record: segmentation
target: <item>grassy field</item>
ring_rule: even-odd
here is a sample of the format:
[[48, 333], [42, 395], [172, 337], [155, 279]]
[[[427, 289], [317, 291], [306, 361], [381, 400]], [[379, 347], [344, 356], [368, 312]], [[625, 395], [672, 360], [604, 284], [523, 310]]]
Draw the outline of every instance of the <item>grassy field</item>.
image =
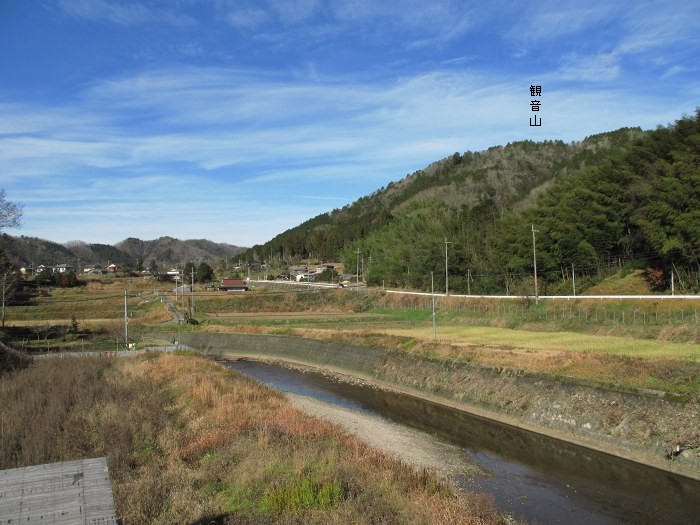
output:
[[[428, 472], [417, 472], [373, 450], [337, 429], [294, 410], [278, 395], [212, 363], [192, 356], [154, 356], [130, 360], [79, 359], [46, 361], [0, 376], [0, 468], [102, 455], [108, 456], [117, 508], [126, 523], [498, 523], [500, 519], [488, 498], [457, 495]], [[195, 303], [197, 326], [178, 326], [179, 330], [203, 330], [288, 335], [379, 347], [425, 357], [532, 371], [634, 388], [650, 388], [686, 395], [700, 395], [700, 340], [695, 305], [679, 301], [550, 301], [536, 305], [520, 300], [508, 302], [437, 298], [437, 340], [433, 340], [431, 298], [342, 290], [292, 292], [259, 289], [245, 294], [196, 294]], [[114, 350], [123, 339], [124, 289], [128, 290], [130, 338], [141, 346], [151, 343], [142, 334], [175, 328], [160, 293], [174, 299], [169, 285], [135, 280], [110, 279], [71, 289], [50, 289], [34, 298], [32, 305], [7, 307], [4, 342], [33, 351], [78, 350]], [[189, 296], [176, 303], [181, 312], [190, 310]]]
[[489, 497], [453, 492], [452, 488], [425, 470], [415, 470], [371, 448], [335, 427], [296, 410], [278, 393], [197, 356], [153, 354], [147, 357], [128, 359], [79, 358], [46, 360], [0, 377], [0, 469], [88, 457], [107, 456], [117, 513], [125, 524], [159, 524], [205, 523], [210, 524], [374, 524], [495, 524], [503, 522]]
[[[595, 335], [570, 332], [540, 332], [484, 326], [462, 326], [446, 325], [436, 330], [438, 339], [442, 341], [461, 343], [482, 347], [496, 347], [504, 349], [516, 349], [540, 352], [595, 352], [641, 358], [685, 360], [700, 362], [700, 349], [697, 344], [668, 342], [655, 340], [637, 339], [630, 337]], [[380, 333], [405, 336], [420, 339], [431, 339], [433, 335], [433, 326], [409, 327], [397, 329], [387, 329], [379, 328]]]
[[575, 301], [550, 301], [537, 305], [523, 301], [468, 300], [460, 298], [437, 298], [437, 341], [433, 341], [432, 314], [430, 296], [399, 296], [331, 290], [326, 292], [293, 294], [266, 290], [253, 295], [208, 299], [199, 316], [204, 329], [308, 337], [362, 345], [371, 345], [433, 357], [466, 361], [492, 366], [502, 366], [634, 388], [649, 388], [678, 393], [700, 393], [700, 335], [695, 304], [665, 299], [644, 301], [623, 300], [602, 302], [585, 298]]
[[[583, 297], [575, 301], [547, 301], [536, 305], [521, 298], [509, 301], [436, 297], [437, 341], [433, 341], [431, 298], [344, 290], [283, 290], [258, 287], [252, 292], [237, 294], [196, 292], [195, 317], [201, 325], [189, 329], [294, 335], [368, 345], [379, 345], [392, 349], [497, 366], [503, 366], [637, 387], [700, 393], [700, 326], [695, 302], [668, 299], [600, 301]], [[159, 295], [164, 293], [174, 300], [169, 284], [149, 281], [110, 279], [71, 289], [55, 289], [35, 299], [35, 305], [7, 308], [8, 335], [15, 346], [31, 350], [114, 349], [123, 338], [124, 289], [128, 289], [130, 339], [142, 346], [148, 344], [142, 333], [172, 329], [171, 318]], [[178, 307], [183, 313], [190, 310], [190, 296], [179, 297]], [[79, 324], [79, 330], [69, 330], [73, 318]]]

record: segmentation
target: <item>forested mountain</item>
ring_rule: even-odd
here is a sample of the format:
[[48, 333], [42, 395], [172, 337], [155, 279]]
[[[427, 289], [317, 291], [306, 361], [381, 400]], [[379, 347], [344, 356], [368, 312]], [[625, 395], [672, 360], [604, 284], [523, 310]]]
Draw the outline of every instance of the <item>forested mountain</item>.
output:
[[80, 241], [71, 241], [64, 245], [38, 238], [21, 236], [17, 237], [4, 234], [0, 238], [0, 252], [4, 252], [10, 261], [16, 266], [70, 264], [75, 266], [93, 264], [106, 266], [109, 262], [132, 268], [139, 266], [146, 267], [154, 260], [161, 266], [180, 265], [188, 262], [216, 261], [239, 255], [245, 248], [203, 240], [180, 240], [169, 237], [162, 237], [155, 240], [145, 241], [133, 238], [127, 239], [113, 246], [106, 244], [90, 244]]
[[116, 244], [116, 248], [128, 254], [131, 259], [143, 261], [145, 266], [154, 260], [161, 264], [177, 264], [185, 262], [192, 262], [215, 261], [236, 256], [244, 252], [245, 248], [223, 243], [216, 243], [205, 239], [181, 240], [166, 236], [155, 240], [145, 241], [133, 238], [129, 238]]
[[697, 291], [700, 241], [700, 111], [669, 126], [646, 132], [627, 128], [586, 138], [578, 143], [522, 141], [476, 153], [455, 154], [343, 208], [314, 218], [248, 251], [248, 257], [312, 257], [327, 260], [342, 258], [350, 269], [356, 267], [359, 248], [369, 283], [407, 286], [428, 289], [432, 270], [437, 288], [445, 290], [445, 238], [447, 242], [450, 288], [456, 292], [518, 293], [520, 288], [530, 289], [533, 272], [533, 225], [537, 245], [538, 275], [544, 286], [554, 287], [574, 269], [579, 275], [592, 279], [611, 263], [653, 268], [664, 276], [656, 285], [665, 286], [673, 268], [682, 288]]
[[269, 257], [304, 258], [310, 255], [320, 259], [336, 259], [343, 249], [367, 237], [373, 232], [392, 221], [394, 217], [415, 202], [434, 200], [452, 209], [470, 208], [492, 203], [502, 212], [509, 210], [526, 208], [534, 203], [534, 197], [554, 181], [576, 173], [586, 166], [597, 164], [609, 155], [621, 152], [644, 133], [638, 128], [625, 128], [617, 131], [591, 136], [578, 143], [566, 144], [560, 141], [548, 141], [541, 143], [525, 141], [490, 148], [482, 152], [456, 153], [383, 188], [343, 208], [313, 218], [283, 233], [261, 246], [255, 246], [248, 251], [247, 256]]

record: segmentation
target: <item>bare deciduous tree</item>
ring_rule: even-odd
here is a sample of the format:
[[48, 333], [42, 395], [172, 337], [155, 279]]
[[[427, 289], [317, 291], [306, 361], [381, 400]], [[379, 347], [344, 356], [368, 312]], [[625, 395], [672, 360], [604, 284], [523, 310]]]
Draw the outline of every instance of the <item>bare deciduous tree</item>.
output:
[[6, 200], [6, 193], [5, 189], [0, 188], [0, 233], [6, 228], [16, 228], [20, 227], [23, 208], [21, 204], [16, 203]]

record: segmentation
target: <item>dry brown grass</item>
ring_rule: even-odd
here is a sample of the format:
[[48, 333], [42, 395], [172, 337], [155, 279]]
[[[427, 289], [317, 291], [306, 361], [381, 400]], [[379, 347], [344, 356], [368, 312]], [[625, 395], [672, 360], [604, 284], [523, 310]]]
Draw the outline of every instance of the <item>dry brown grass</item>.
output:
[[209, 523], [312, 523], [483, 524], [500, 523], [500, 518], [489, 497], [455, 494], [451, 488], [428, 471], [418, 471], [370, 447], [327, 422], [320, 421], [291, 407], [280, 394], [202, 358], [166, 355], [126, 360], [74, 359], [44, 361], [0, 378], [0, 406], [9, 407], [0, 412], [0, 468], [103, 455], [107, 455], [117, 510], [126, 524]]

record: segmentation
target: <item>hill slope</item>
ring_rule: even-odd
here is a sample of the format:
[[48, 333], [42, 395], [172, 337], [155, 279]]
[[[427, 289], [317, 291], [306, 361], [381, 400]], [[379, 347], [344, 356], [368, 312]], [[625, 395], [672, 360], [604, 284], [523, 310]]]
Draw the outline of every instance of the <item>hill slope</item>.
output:
[[368, 237], [370, 233], [391, 222], [396, 215], [415, 210], [414, 202], [436, 201], [451, 209], [473, 208], [492, 203], [501, 213], [514, 209], [525, 209], [534, 204], [536, 196], [554, 182], [575, 174], [587, 166], [595, 165], [608, 156], [621, 153], [644, 133], [638, 128], [624, 128], [617, 131], [591, 136], [578, 143], [566, 144], [560, 141], [548, 141], [540, 143], [525, 141], [490, 148], [482, 152], [456, 153], [356, 201], [352, 204], [315, 217], [277, 236], [263, 245], [253, 247], [247, 255], [271, 254], [275, 257], [306, 257], [310, 254], [319, 259], [337, 259], [344, 248]]
[[17, 237], [4, 234], [0, 237], [0, 252], [4, 252], [15, 266], [70, 264], [77, 267], [92, 264], [99, 264], [105, 267], [109, 262], [134, 268], [141, 264], [144, 268], [154, 259], [160, 266], [181, 265], [187, 262], [211, 262], [235, 256], [243, 252], [246, 248], [204, 240], [180, 240], [168, 237], [147, 241], [131, 238], [118, 243], [114, 246], [106, 244], [90, 244], [79, 241], [72, 241], [64, 245], [38, 238], [21, 236]]
[[533, 288], [533, 240], [536, 244], [538, 278], [545, 290], [555, 294], [575, 270], [583, 288], [604, 278], [606, 266], [627, 264], [634, 267], [655, 269], [657, 290], [669, 287], [671, 270], [675, 270], [677, 290], [700, 291], [700, 113], [699, 109], [693, 117], [684, 117], [672, 125], [645, 132], [627, 128], [586, 138], [579, 143], [547, 142], [519, 142], [477, 153], [454, 154], [341, 209], [316, 217], [281, 234], [265, 244], [248, 250], [247, 257], [292, 258], [342, 259], [346, 266], [354, 268], [362, 256], [368, 283], [430, 289], [430, 275], [433, 271], [436, 290], [445, 290], [445, 251], [447, 247], [451, 291], [466, 293], [531, 293]]

